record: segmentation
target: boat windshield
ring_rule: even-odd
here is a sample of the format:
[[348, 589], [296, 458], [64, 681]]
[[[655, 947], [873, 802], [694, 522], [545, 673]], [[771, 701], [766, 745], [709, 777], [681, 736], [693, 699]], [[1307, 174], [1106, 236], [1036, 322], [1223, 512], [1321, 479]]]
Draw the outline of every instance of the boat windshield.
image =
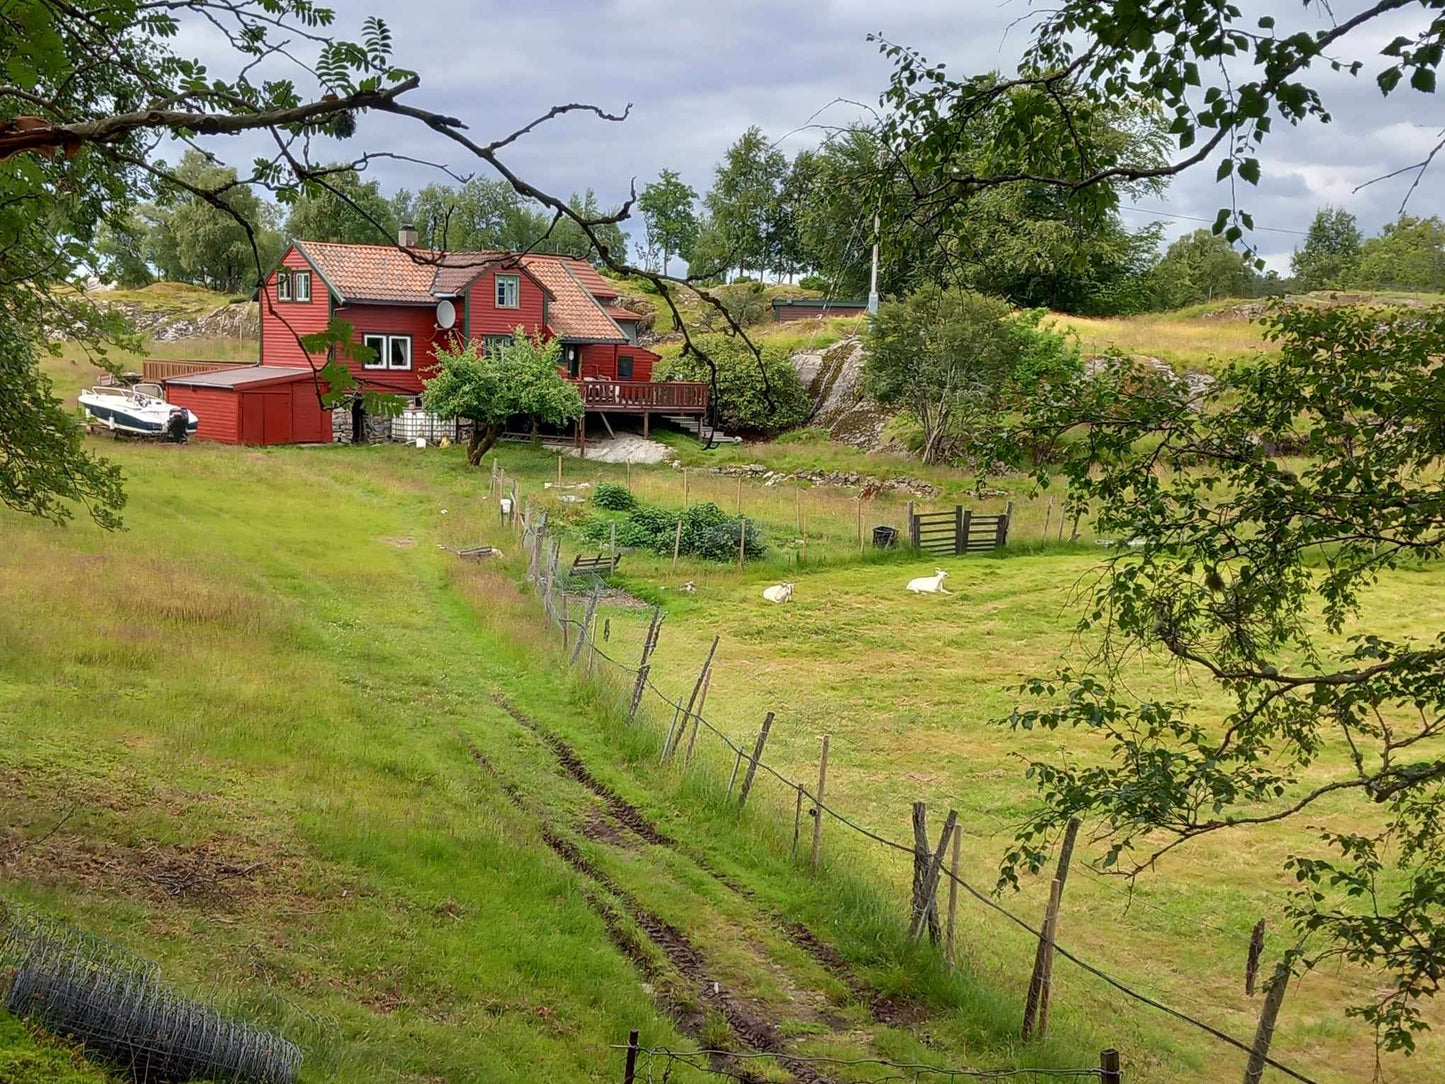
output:
[[137, 395], [147, 396], [154, 399], [163, 400], [164, 397], [161, 385], [153, 383], [139, 383], [132, 388]]

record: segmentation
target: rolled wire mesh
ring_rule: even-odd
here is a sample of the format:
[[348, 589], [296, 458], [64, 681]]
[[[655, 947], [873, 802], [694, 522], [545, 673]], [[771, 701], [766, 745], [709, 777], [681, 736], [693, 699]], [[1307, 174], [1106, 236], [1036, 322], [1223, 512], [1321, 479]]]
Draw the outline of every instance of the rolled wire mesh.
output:
[[4, 930], [0, 945], [0, 985], [7, 1011], [39, 1028], [82, 1044], [87, 1058], [108, 1065], [141, 1084], [160, 1084], [196, 1080], [258, 1084], [293, 1084], [302, 1058], [300, 1050], [286, 1039], [229, 1018], [208, 1005], [164, 986], [157, 965], [58, 921], [0, 905]]

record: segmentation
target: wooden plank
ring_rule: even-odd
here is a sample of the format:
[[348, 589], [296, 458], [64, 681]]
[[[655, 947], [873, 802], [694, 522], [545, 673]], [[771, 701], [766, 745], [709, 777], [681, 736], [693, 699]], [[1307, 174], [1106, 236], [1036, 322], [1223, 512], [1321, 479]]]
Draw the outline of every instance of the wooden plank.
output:
[[819, 864], [824, 802], [830, 736], [825, 734], [821, 739], [821, 749], [818, 784], [815, 799], [815, 813], [811, 854], [811, 868], [816, 873]]
[[757, 768], [762, 756], [763, 752], [774, 718], [774, 713], [770, 710], [765, 717], [741, 788], [739, 800], [739, 809], [744, 808], [755, 777]]

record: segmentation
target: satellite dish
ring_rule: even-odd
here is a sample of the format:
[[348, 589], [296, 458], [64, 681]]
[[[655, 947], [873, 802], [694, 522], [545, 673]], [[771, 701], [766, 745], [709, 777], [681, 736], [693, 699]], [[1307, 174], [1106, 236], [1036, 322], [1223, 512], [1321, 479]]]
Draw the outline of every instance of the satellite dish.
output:
[[443, 329], [451, 329], [456, 323], [456, 312], [454, 304], [449, 300], [444, 299], [439, 302], [436, 308], [436, 319], [439, 326]]

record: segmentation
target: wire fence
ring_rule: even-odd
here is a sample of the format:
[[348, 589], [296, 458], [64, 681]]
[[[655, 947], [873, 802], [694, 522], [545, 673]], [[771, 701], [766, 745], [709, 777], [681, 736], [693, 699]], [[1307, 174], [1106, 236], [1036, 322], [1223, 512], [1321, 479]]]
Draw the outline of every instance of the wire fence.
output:
[[81, 1044], [87, 1057], [140, 1084], [196, 1080], [253, 1084], [293, 1084], [302, 1059], [298, 1046], [281, 1037], [230, 1018], [211, 1006], [164, 986], [157, 965], [61, 922], [6, 904], [0, 911], [0, 984], [7, 1012], [43, 1030]]
[[[941, 857], [922, 853], [918, 843], [903, 843], [867, 826], [825, 801], [826, 742], [819, 782], [816, 787], [789, 777], [762, 758], [767, 728], [751, 750], [731, 738], [703, 715], [712, 657], [699, 675], [689, 704], [667, 695], [651, 678], [651, 657], [663, 619], [660, 609], [654, 608], [635, 666], [603, 650], [597, 643], [597, 612], [603, 584], [593, 576], [585, 594], [588, 602], [579, 618], [568, 599], [583, 596], [560, 563], [561, 538], [549, 535], [546, 510], [537, 513], [529, 499], [523, 508], [521, 522], [524, 552], [528, 558], [527, 579], [538, 591], [544, 624], [561, 632], [569, 663], [576, 666], [585, 650], [587, 674], [602, 665], [631, 688], [627, 711], [629, 724], [653, 715], [642, 710], [647, 694], [664, 709], [659, 718], [671, 717], [662, 745], [661, 761], [668, 762], [684, 749], [684, 766], [690, 765], [699, 733], [707, 735], [733, 756], [727, 794], [731, 800], [741, 772], [746, 772], [744, 787], [759, 773], [777, 780], [795, 796], [793, 847], [796, 857], [804, 809], [813, 820], [815, 866], [818, 837], [824, 817], [861, 837], [918, 863]], [[1267, 1044], [1248, 1043], [1188, 1013], [1144, 993], [1066, 948], [1040, 927], [1019, 916], [945, 864], [930, 871], [936, 882], [955, 885], [967, 898], [1011, 923], [1055, 953], [1125, 996], [1200, 1031], [1303, 1084], [1317, 1084], [1312, 1077], [1267, 1055]]]

